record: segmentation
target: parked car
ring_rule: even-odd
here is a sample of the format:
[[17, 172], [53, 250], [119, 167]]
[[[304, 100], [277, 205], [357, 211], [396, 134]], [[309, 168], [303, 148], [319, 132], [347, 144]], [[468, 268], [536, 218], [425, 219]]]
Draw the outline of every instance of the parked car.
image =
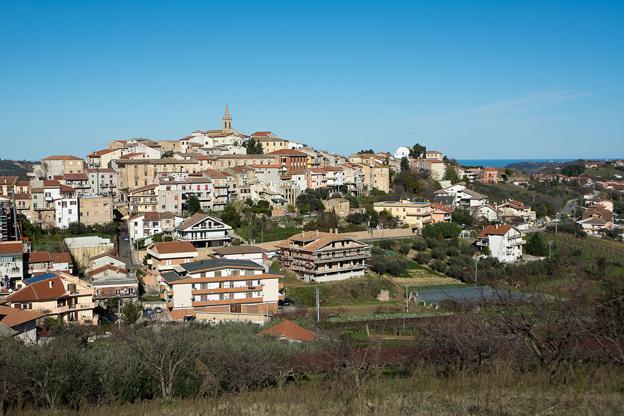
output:
[[186, 315], [188, 316], [184, 316], [183, 321], [187, 322], [191, 322], [196, 320], [196, 317], [194, 316], [190, 316]]

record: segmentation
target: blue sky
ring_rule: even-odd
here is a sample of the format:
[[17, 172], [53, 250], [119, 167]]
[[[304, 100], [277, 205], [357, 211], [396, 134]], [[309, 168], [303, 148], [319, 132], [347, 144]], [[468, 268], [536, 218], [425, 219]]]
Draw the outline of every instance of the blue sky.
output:
[[398, 146], [420, 142], [456, 158], [531, 158], [624, 157], [624, 1], [526, 1], [337, 2], [79, 1], [5, 1], [0, 2], [0, 132], [2, 158], [34, 159], [53, 153], [84, 155], [118, 138], [178, 139], [197, 129], [218, 128], [225, 103], [229, 103], [236, 128], [245, 133], [268, 129], [283, 137], [301, 140], [315, 147], [345, 153], [371, 147], [377, 150], [393, 150]]

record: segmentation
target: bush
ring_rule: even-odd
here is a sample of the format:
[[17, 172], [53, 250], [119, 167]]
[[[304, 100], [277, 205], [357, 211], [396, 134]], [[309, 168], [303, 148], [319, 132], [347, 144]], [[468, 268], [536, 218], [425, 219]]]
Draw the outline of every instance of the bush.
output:
[[419, 251], [423, 251], [427, 249], [428, 248], [427, 241], [422, 238], [417, 238], [413, 240], [412, 244], [412, 248], [415, 250]]
[[548, 253], [548, 247], [541, 233], [533, 233], [528, 236], [525, 247], [527, 253], [531, 255], [538, 256], [546, 256]]
[[457, 237], [462, 229], [458, 225], [454, 223], [441, 222], [434, 224], [429, 224], [424, 227], [422, 233], [423, 237], [428, 238], [442, 239], [451, 238]]
[[414, 260], [418, 263], [422, 265], [426, 265], [430, 262], [431, 258], [432, 257], [428, 254], [424, 252], [420, 252], [415, 255]]

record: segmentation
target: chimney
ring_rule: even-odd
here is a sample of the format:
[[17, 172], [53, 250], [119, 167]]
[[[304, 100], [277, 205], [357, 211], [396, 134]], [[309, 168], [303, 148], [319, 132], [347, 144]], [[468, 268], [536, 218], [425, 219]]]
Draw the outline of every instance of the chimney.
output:
[[316, 237], [319, 237], [319, 232], [320, 231], [316, 230]]
[[53, 280], [49, 280], [48, 286], [50, 287], [48, 288], [53, 288]]

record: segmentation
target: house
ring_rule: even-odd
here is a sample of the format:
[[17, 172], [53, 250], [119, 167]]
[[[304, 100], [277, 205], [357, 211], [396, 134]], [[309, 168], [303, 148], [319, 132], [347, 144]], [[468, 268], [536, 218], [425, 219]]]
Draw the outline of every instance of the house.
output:
[[0, 242], [0, 276], [2, 289], [13, 288], [16, 281], [24, 278], [25, 265], [24, 264], [24, 253], [26, 250], [25, 244], [20, 241], [8, 241], [6, 242]]
[[34, 343], [37, 341], [37, 336], [36, 323], [43, 315], [38, 312], [26, 309], [21, 309], [9, 307], [4, 305], [0, 305], [0, 324], [11, 329], [12, 335], [23, 342]]
[[157, 198], [158, 184], [150, 184], [128, 190], [125, 194], [125, 199], [127, 200], [129, 212], [134, 213], [153, 212], [158, 210], [158, 202]]
[[157, 234], [161, 234], [172, 235], [176, 226], [180, 224], [184, 218], [176, 216], [172, 213], [168, 212], [145, 212], [128, 218], [128, 232], [131, 243], [133, 244], [138, 241], [145, 239], [149, 239]]
[[107, 264], [87, 272], [88, 275], [91, 279], [94, 291], [93, 299], [101, 303], [108, 299], [117, 299], [121, 301], [138, 299], [139, 293], [139, 285], [137, 277], [124, 268]]
[[192, 243], [185, 241], [177, 241], [175, 242], [158, 242], [153, 244], [147, 249], [147, 253], [150, 257], [147, 262], [153, 270], [157, 270], [160, 272], [168, 270], [172, 270], [175, 266], [191, 262], [199, 255], [195, 247]]
[[126, 268], [127, 266], [125, 260], [122, 258], [109, 253], [104, 253], [94, 256], [89, 259], [89, 266], [87, 271], [99, 268], [103, 266], [108, 265], [120, 268]]
[[446, 206], [442, 204], [434, 203], [431, 206], [431, 222], [433, 223], [446, 222], [450, 222], [452, 219], [452, 215], [454, 211], [454, 208]]
[[54, 271], [63, 271], [72, 274], [73, 270], [73, 263], [69, 252], [53, 253], [45, 251], [34, 251], [28, 254], [28, 275], [34, 275]]
[[530, 206], [525, 205], [520, 201], [510, 199], [501, 204], [496, 208], [503, 218], [520, 218], [524, 221], [536, 221], [536, 213], [532, 210]]
[[117, 195], [117, 178], [118, 174], [115, 170], [108, 168], [92, 168], [87, 170], [87, 174], [89, 177], [90, 193], [93, 195], [97, 195], [112, 196], [114, 199]]
[[438, 151], [432, 150], [426, 150], [425, 155], [425, 159], [431, 159], [441, 161], [445, 158], [444, 157], [443, 153]]
[[525, 243], [522, 237], [522, 233], [516, 228], [508, 224], [487, 225], [478, 235], [476, 245], [480, 248], [489, 248], [490, 255], [502, 262], [512, 262], [522, 258], [522, 247]]
[[307, 282], [315, 281], [322, 282], [345, 279], [363, 276], [368, 267], [368, 262], [370, 258], [370, 246], [357, 240], [351, 236], [315, 231], [309, 231], [297, 234], [277, 244], [279, 251], [279, 257], [285, 267], [293, 271], [301, 278]]
[[424, 171], [429, 173], [432, 179], [439, 181], [443, 179], [445, 175], [446, 171], [446, 165], [443, 161], [436, 158], [427, 158], [425, 159], [418, 159], [414, 161], [413, 165], [416, 169]]
[[584, 232], [588, 235], [595, 237], [600, 237], [604, 235], [607, 231], [613, 228], [613, 223], [609, 221], [602, 219], [598, 217], [587, 217], [587, 218], [577, 221], [577, 224], [581, 226]]
[[479, 207], [474, 211], [474, 216], [478, 219], [482, 218], [490, 222], [498, 221], [500, 219], [501, 215], [498, 210], [496, 206], [491, 204], [486, 204]]
[[51, 179], [55, 176], [62, 176], [66, 174], [83, 173], [84, 169], [84, 161], [78, 157], [70, 155], [52, 155], [54, 156], [49, 156], [42, 159], [40, 164], [34, 166], [32, 176], [38, 179]]
[[279, 296], [279, 275], [265, 273], [264, 267], [251, 260], [207, 259], [190, 263], [182, 264], [173, 270], [161, 274], [162, 280], [163, 295], [173, 320], [180, 320], [187, 316], [195, 316], [203, 320], [217, 321], [234, 320], [247, 320], [264, 322], [264, 317], [277, 312]]
[[401, 223], [409, 226], [413, 232], [420, 233], [424, 227], [426, 225], [432, 222], [432, 212], [431, 203], [425, 202], [405, 200], [399, 201], [390, 201], [376, 202], [373, 207], [376, 212], [388, 211], [392, 216], [397, 218]]
[[223, 246], [231, 241], [230, 231], [232, 227], [217, 219], [198, 212], [182, 222], [175, 229], [175, 236], [180, 241], [187, 241], [192, 243], [197, 247], [206, 247]]
[[286, 149], [277, 150], [267, 153], [268, 155], [275, 156], [276, 160], [275, 163], [280, 164], [280, 173], [282, 176], [295, 174], [304, 172], [307, 166], [308, 155], [300, 151], [286, 148]]
[[55, 274], [50, 274], [24, 279], [25, 286], [1, 300], [0, 303], [13, 308], [37, 311], [44, 317], [58, 318], [65, 322], [74, 322], [80, 324], [97, 324], [97, 316], [92, 312], [95, 306], [93, 302], [93, 288], [91, 284], [74, 276], [60, 272]]
[[482, 169], [481, 173], [480, 180], [482, 183], [491, 184], [496, 183], [500, 181], [499, 174], [498, 170], [495, 168], [491, 168], [487, 167]]
[[253, 261], [260, 265], [265, 266], [265, 256], [266, 250], [260, 247], [251, 245], [243, 245], [239, 246], [217, 247], [213, 249], [214, 254], [216, 258], [219, 258], [231, 260], [248, 260]]
[[283, 319], [282, 321], [268, 328], [264, 329], [257, 334], [259, 336], [271, 336], [280, 340], [284, 340], [290, 342], [313, 342], [316, 338], [316, 334], [312, 331], [306, 329], [287, 319]]

